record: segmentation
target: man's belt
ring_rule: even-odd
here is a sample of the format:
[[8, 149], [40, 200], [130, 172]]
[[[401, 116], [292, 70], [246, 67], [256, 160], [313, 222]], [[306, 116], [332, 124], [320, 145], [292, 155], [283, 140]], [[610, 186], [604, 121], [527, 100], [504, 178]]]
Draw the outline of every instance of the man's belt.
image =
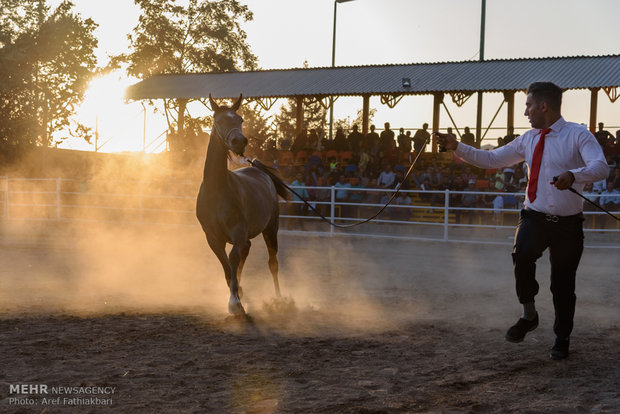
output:
[[523, 210], [529, 214], [535, 217], [550, 222], [557, 223], [561, 223], [578, 222], [583, 221], [583, 214], [579, 213], [574, 215], [566, 216], [561, 216], [553, 215], [537, 211], [527, 207]]

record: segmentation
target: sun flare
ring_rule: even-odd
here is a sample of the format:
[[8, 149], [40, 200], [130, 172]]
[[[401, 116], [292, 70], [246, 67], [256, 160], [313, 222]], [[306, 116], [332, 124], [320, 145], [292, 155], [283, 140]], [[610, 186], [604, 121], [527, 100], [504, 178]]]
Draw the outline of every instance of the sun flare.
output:
[[76, 112], [76, 120], [91, 129], [93, 136], [90, 146], [86, 141], [74, 139], [69, 140], [62, 146], [74, 149], [99, 150], [106, 152], [131, 151], [139, 151], [143, 150], [144, 124], [144, 107], [138, 102], [126, 102], [124, 97], [126, 88], [131, 84], [135, 82], [118, 72], [113, 72], [108, 74], [96, 77], [91, 81], [85, 94], [85, 99]]

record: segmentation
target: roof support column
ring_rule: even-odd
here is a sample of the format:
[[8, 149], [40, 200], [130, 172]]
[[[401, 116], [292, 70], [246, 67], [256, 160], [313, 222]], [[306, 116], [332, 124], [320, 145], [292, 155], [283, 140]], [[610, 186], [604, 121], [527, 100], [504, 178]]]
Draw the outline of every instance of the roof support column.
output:
[[[432, 132], [439, 131], [440, 121], [440, 110], [442, 102], [444, 97], [444, 93], [438, 92], [434, 94], [433, 107], [433, 111]], [[432, 152], [437, 154], [438, 148], [435, 135], [433, 133], [432, 138]]]
[[369, 102], [370, 96], [369, 94], [365, 94], [364, 96], [363, 94], [363, 105], [362, 126], [362, 133], [365, 137], [368, 133], [369, 127]]
[[590, 132], [594, 134], [596, 132], [597, 110], [598, 94], [599, 88], [590, 88], [591, 93], [590, 106], [590, 113], [589, 128]]
[[303, 125], [303, 97], [297, 95], [296, 100], [296, 136], [298, 136], [302, 133]]
[[504, 99], [507, 104], [507, 130], [511, 128], [515, 129], [514, 128], [514, 98], [515, 92], [513, 91], [505, 91], [504, 94]]
[[477, 95], [478, 95], [477, 105], [476, 126], [476, 132], [475, 136], [476, 140], [475, 143], [476, 143], [475, 147], [480, 149], [482, 138], [482, 110], [483, 96], [483, 92], [479, 91]]

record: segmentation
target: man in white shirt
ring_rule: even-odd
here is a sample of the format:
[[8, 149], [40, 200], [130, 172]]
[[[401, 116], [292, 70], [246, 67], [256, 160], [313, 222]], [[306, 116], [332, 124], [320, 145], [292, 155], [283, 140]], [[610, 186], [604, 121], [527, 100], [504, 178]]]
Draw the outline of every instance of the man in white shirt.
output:
[[392, 166], [390, 164], [386, 164], [383, 171], [379, 175], [377, 179], [377, 185], [381, 188], [389, 188], [393, 187], [396, 177], [396, 173], [392, 170]]
[[555, 312], [554, 332], [556, 339], [550, 355], [552, 359], [563, 359], [569, 356], [569, 338], [572, 331], [576, 299], [575, 292], [575, 282], [576, 272], [583, 249], [583, 203], [581, 198], [573, 193], [565, 190], [571, 187], [581, 193], [585, 183], [598, 181], [607, 177], [609, 171], [601, 147], [593, 136], [584, 126], [565, 121], [561, 114], [562, 90], [555, 84], [548, 82], [535, 82], [528, 87], [525, 114], [533, 128], [506, 145], [491, 151], [480, 150], [457, 142], [454, 136], [437, 133], [439, 146], [454, 151], [462, 159], [481, 168], [497, 168], [514, 164], [525, 160], [529, 166], [527, 195], [516, 232], [512, 255], [513, 259], [517, 296], [524, 309], [524, 313], [517, 323], [508, 330], [505, 338], [511, 342], [521, 342], [527, 333], [538, 327], [538, 314], [534, 305], [534, 298], [539, 288], [535, 278], [535, 263], [545, 249], [549, 248], [551, 265], [551, 287]]

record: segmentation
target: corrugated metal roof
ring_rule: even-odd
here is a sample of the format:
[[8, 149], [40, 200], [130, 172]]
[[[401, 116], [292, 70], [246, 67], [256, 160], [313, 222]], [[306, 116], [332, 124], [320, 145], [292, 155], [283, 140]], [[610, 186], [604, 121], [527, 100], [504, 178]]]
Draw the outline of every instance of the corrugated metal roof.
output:
[[[246, 98], [332, 95], [428, 94], [435, 92], [492, 92], [524, 90], [534, 81], [552, 81], [564, 89], [577, 89], [597, 87], [620, 87], [620, 55], [590, 56], [514, 59], [454, 62], [324, 68], [314, 68], [173, 75], [159, 75], [148, 78], [128, 88], [126, 98], [135, 100], [153, 98], [202, 98], [211, 94], [215, 98], [232, 98], [243, 94]], [[403, 87], [403, 78], [410, 78], [410, 87]]]

